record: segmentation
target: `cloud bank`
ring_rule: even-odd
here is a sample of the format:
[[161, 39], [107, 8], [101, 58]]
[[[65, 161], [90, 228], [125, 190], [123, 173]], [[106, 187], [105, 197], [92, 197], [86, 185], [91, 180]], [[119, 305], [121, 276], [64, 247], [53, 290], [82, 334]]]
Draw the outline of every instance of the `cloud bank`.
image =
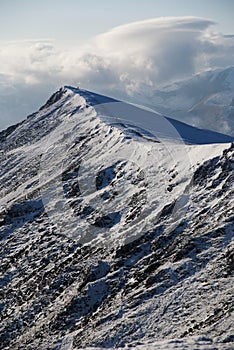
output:
[[115, 28], [94, 38], [81, 47], [74, 42], [72, 47], [65, 48], [52, 40], [2, 42], [0, 52], [0, 129], [24, 117], [38, 108], [47, 97], [51, 93], [60, 86], [65, 84], [78, 85], [88, 89], [127, 99], [131, 96], [137, 95], [144, 88], [147, 94], [150, 90], [157, 89], [174, 81], [186, 78], [196, 73], [213, 68], [233, 65], [234, 59], [234, 36], [225, 36], [212, 30], [213, 21], [208, 19], [193, 17], [167, 17], [152, 19], [123, 25]]

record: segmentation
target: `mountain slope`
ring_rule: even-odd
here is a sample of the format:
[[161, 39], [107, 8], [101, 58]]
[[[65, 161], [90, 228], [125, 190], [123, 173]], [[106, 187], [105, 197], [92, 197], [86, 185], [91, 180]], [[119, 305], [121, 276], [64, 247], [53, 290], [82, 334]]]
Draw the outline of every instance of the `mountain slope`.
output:
[[40, 110], [27, 118], [24, 122], [0, 134], [1, 146], [1, 199], [0, 203], [1, 267], [0, 283], [1, 287], [1, 343], [3, 349], [72, 349], [93, 346], [105, 348], [129, 345], [134, 347], [141, 342], [154, 342], [155, 349], [172, 339], [180, 339], [183, 348], [192, 342], [199, 348], [218, 346], [223, 349], [231, 349], [233, 342], [233, 221], [233, 146], [231, 137], [190, 127], [147, 110], [86, 91], [65, 87], [54, 94]]

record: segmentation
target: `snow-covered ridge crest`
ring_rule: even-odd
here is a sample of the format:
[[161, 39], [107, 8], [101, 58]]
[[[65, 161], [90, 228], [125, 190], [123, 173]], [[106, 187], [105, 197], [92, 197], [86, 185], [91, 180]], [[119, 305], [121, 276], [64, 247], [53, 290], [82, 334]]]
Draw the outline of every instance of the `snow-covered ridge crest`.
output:
[[[171, 215], [171, 219], [180, 215], [185, 211], [189, 196], [189, 188], [193, 173], [192, 171], [191, 150], [185, 147], [185, 143], [227, 142], [230, 138], [223, 135], [192, 128], [182, 123], [174, 121], [155, 112], [90, 92], [70, 87], [66, 87], [48, 101], [47, 105], [63, 95], [65, 100], [62, 107], [63, 122], [49, 136], [47, 143], [46, 150], [43, 154], [40, 165], [40, 181], [43, 189], [43, 184], [52, 182], [56, 177], [56, 186], [48, 190], [42, 191], [42, 198], [47, 214], [66, 232], [74, 237], [82, 243], [91, 241], [96, 237], [107, 245], [112, 246], [112, 240], [122, 242], [130, 242], [139, 238], [144, 231], [139, 231], [136, 235], [136, 225], [143, 220], [149, 229], [152, 225], [148, 224], [153, 220], [147, 214], [149, 206], [153, 216], [157, 216], [169, 201], [175, 202]], [[92, 151], [78, 160], [74, 158], [74, 163], [79, 165], [76, 171], [80, 195], [86, 200], [90, 211], [94, 211], [101, 207], [104, 221], [109, 221], [108, 225], [103, 224], [98, 228], [84, 219], [77, 227], [77, 217], [74, 217], [74, 208], [68, 204], [63, 185], [62, 175], [66, 168], [66, 158], [70, 160], [70, 152], [76, 145], [77, 130], [81, 129], [81, 125], [86, 128], [86, 134], [101, 128], [107, 141], [100, 140], [91, 147]], [[133, 223], [123, 231], [123, 224], [128, 216], [127, 202], [136, 195], [135, 186], [131, 185], [133, 174], [138, 169], [151, 190], [144, 196], [145, 208]], [[118, 197], [113, 201], [105, 200], [107, 183], [98, 190], [97, 177], [101, 173], [105, 180], [115, 182], [118, 189]], [[172, 172], [183, 176], [178, 175], [176, 185], [170, 182], [166, 174]], [[175, 187], [180, 188], [179, 193], [175, 191]], [[126, 189], [130, 192], [126, 196]], [[125, 136], [120, 135], [123, 131]]]
[[100, 116], [104, 121], [112, 120], [112, 124], [116, 118], [117, 121], [125, 121], [136, 126], [141, 126], [143, 130], [147, 130], [157, 136], [167, 140], [171, 139], [172, 143], [177, 141], [181, 143], [194, 144], [228, 143], [233, 141], [233, 137], [209, 130], [205, 130], [193, 127], [164, 115], [146, 107], [119, 101], [115, 99], [82, 89], [65, 86], [64, 89], [74, 93], [74, 96], [81, 96], [85, 98], [88, 104], [94, 107]]

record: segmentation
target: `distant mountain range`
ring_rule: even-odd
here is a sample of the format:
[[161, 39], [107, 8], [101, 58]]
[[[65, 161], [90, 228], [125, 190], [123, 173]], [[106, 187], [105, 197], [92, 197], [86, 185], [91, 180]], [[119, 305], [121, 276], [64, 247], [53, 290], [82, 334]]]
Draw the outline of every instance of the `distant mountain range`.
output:
[[132, 101], [138, 103], [140, 100], [142, 104], [150, 107], [166, 115], [198, 127], [215, 130], [219, 132], [221, 131], [234, 136], [234, 67], [228, 67], [230, 68], [213, 70], [201, 73], [189, 78], [158, 89], [150, 88], [146, 86], [142, 87], [140, 91], [132, 96]]
[[[45, 105], [22, 122], [5, 130], [0, 133], [0, 235], [1, 239], [0, 256], [0, 345], [1, 349], [22, 350], [49, 350], [131, 348], [142, 350], [161, 349], [233, 349], [234, 341], [233, 327], [234, 307], [233, 291], [234, 247], [233, 185], [234, 151], [233, 137], [211, 131], [196, 128], [141, 107], [66, 85], [51, 96]], [[198, 89], [193, 100], [185, 106], [195, 118], [195, 112], [216, 105], [222, 93], [214, 90], [204, 97], [205, 86], [197, 81]], [[161, 107], [174, 96], [171, 86], [167, 92], [153, 92], [152, 100], [162, 95]], [[185, 82], [175, 89], [188, 100], [190, 93]], [[206, 74], [206, 80], [216, 79], [218, 88], [221, 72], [215, 75]], [[163, 112], [176, 106], [167, 102]], [[196, 84], [192, 80], [187, 82], [193, 91]], [[231, 111], [233, 104], [225, 100]], [[221, 81], [227, 81], [228, 74]]]

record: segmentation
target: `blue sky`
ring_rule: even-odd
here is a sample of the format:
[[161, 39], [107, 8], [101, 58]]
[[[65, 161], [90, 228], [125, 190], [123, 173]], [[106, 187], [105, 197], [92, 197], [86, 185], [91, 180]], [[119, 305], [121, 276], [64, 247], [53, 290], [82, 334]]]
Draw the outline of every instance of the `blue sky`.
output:
[[209, 69], [221, 68], [234, 65], [234, 33], [234, 0], [82, 0], [0, 0], [0, 130], [23, 119], [29, 114], [38, 109], [51, 94], [62, 85], [78, 85], [84, 88], [116, 97], [120, 93], [125, 99], [142, 91], [150, 91], [175, 81]]
[[210, 18], [218, 23], [215, 29], [226, 34], [234, 34], [234, 23], [233, 19], [234, 7], [234, 0], [123, 0], [42, 0], [38, 1], [34, 0], [0, 0], [0, 40], [16, 40], [45, 38], [49, 38], [59, 40], [83, 40], [90, 37], [108, 30], [115, 26], [127, 23], [155, 17], [166, 16], [194, 16]]

